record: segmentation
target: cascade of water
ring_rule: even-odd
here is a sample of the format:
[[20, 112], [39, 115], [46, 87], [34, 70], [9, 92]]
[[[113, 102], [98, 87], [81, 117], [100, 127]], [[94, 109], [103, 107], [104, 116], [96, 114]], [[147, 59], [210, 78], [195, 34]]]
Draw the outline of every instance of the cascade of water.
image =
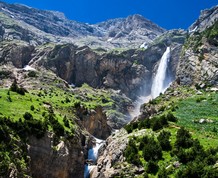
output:
[[96, 145], [90, 149], [88, 151], [88, 159], [94, 161], [92, 162], [96, 162], [98, 156], [98, 152], [100, 148], [104, 143], [104, 140], [102, 140], [95, 138], [96, 142]]
[[170, 57], [170, 47], [167, 47], [167, 48], [162, 57], [159, 64], [158, 69], [154, 78], [152, 82], [151, 93], [145, 96], [140, 96], [135, 103], [135, 108], [131, 114], [132, 118], [133, 118], [139, 115], [140, 113], [140, 106], [145, 103], [146, 103], [151, 99], [153, 99], [160, 95], [160, 93], [163, 93], [169, 86], [171, 82], [171, 78], [168, 76], [167, 75], [167, 67]]
[[167, 77], [166, 75], [168, 62], [170, 58], [170, 47], [167, 47], [167, 48], [162, 57], [159, 64], [158, 69], [152, 83], [151, 92], [151, 96], [153, 99], [160, 95], [160, 93], [164, 93], [165, 91], [169, 86], [171, 82], [171, 80], [167, 79]]
[[[88, 152], [88, 160], [91, 160], [94, 164], [97, 160], [98, 156], [98, 152], [101, 147], [105, 142], [106, 141], [102, 140], [95, 138], [96, 142], [96, 145], [89, 149]], [[95, 166], [96, 165], [90, 165], [86, 164], [85, 167], [84, 174], [84, 178], [89, 178], [89, 175], [91, 171]]]

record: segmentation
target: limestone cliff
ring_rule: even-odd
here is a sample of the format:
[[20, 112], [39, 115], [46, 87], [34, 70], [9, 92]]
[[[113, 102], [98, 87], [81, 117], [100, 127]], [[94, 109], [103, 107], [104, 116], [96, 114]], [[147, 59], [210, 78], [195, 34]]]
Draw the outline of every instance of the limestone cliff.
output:
[[191, 27], [195, 26], [200, 28], [197, 28], [193, 31], [191, 31], [185, 43], [178, 67], [177, 72], [177, 80], [180, 84], [187, 85], [195, 85], [199, 86], [204, 87], [208, 85], [217, 85], [218, 75], [217, 65], [218, 61], [217, 48], [218, 43], [217, 40], [218, 23], [217, 6], [209, 10], [203, 11], [200, 17]]
[[86, 136], [79, 135], [75, 135], [72, 139], [63, 140], [55, 138], [54, 134], [48, 132], [44, 137], [40, 139], [36, 139], [34, 136], [29, 138], [28, 154], [30, 157], [30, 168], [31, 176], [35, 178], [48, 178], [46, 177], [55, 178], [64, 178], [79, 177], [83, 177], [84, 173], [84, 163], [85, 159], [84, 154], [84, 145], [82, 138]]

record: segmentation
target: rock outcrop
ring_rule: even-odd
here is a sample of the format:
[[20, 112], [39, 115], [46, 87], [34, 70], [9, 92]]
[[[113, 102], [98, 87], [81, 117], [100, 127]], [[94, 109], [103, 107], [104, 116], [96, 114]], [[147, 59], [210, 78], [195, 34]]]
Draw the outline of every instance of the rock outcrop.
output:
[[57, 139], [53, 134], [49, 133], [39, 140], [34, 137], [29, 138], [28, 154], [30, 157], [30, 168], [31, 176], [35, 178], [48, 178], [46, 177], [55, 178], [66, 178], [79, 177], [83, 177], [84, 173], [84, 164], [85, 160], [84, 153], [84, 145], [82, 145], [82, 136], [77, 134], [74, 138], [62, 141]]
[[190, 35], [186, 41], [185, 46], [184, 44], [183, 50], [177, 70], [177, 80], [179, 84], [186, 85], [194, 85], [204, 87], [208, 85], [217, 85], [218, 81], [218, 71], [217, 67], [218, 61], [218, 52], [217, 48], [218, 44], [217, 36], [218, 36], [217, 32], [218, 28], [218, 6], [202, 12], [200, 17], [190, 28], [191, 30], [194, 26], [199, 27], [190, 33]]
[[214, 24], [215, 20], [216, 22], [218, 18], [218, 6], [215, 6], [210, 9], [202, 10], [199, 18], [189, 27], [189, 31], [190, 33], [197, 32], [201, 32], [203, 31]]
[[105, 113], [103, 111], [102, 107], [98, 106], [95, 110], [88, 111], [87, 109], [81, 107], [77, 108], [77, 115], [78, 115], [80, 119], [82, 124], [87, 131], [92, 135], [100, 139], [104, 139], [104, 140], [110, 136], [112, 132], [112, 129], [107, 122], [107, 117]]
[[102, 153], [101, 152], [97, 162], [97, 166], [90, 172], [90, 178], [108, 178], [112, 177], [116, 175], [114, 165], [124, 161], [123, 152], [125, 149], [128, 142], [128, 140], [126, 137], [126, 131], [122, 129], [122, 130], [119, 131], [119, 133], [115, 134], [107, 139], [105, 147], [106, 147]]
[[[55, 74], [70, 84], [74, 84], [76, 86], [81, 86], [84, 82], [95, 88], [108, 88], [116, 90], [120, 90], [127, 96], [134, 99], [142, 92], [150, 92], [151, 83], [151, 79], [158, 61], [159, 61], [165, 50], [167, 45], [171, 46], [172, 54], [170, 65], [171, 71], [173, 72], [172, 76], [175, 76], [175, 70], [178, 62], [178, 58], [185, 36], [184, 32], [179, 30], [166, 33], [155, 41], [155, 42], [146, 49], [131, 50], [104, 52], [99, 53], [86, 46], [80, 47], [71, 44], [59, 45], [47, 45], [36, 47], [24, 45], [7, 44], [1, 47], [0, 61], [2, 65], [10, 62], [15, 68], [21, 68], [28, 64], [39, 70], [45, 69], [46, 70], [50, 70]], [[20, 54], [15, 56], [18, 52]]]
[[17, 68], [22, 68], [29, 63], [32, 57], [33, 56], [31, 56], [34, 51], [35, 48], [33, 46], [23, 45], [11, 44], [13, 45], [7, 44], [3, 45], [1, 45], [0, 50], [0, 62], [1, 64], [5, 64], [9, 65], [10, 64]]

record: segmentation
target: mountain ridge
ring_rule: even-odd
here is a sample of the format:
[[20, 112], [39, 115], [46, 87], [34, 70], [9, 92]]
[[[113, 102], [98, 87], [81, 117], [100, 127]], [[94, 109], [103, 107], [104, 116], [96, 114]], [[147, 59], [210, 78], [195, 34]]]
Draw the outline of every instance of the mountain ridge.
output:
[[[212, 9], [214, 16], [205, 16], [202, 26], [203, 31], [198, 31], [171, 30], [163, 32], [158, 26], [156, 30], [157, 37], [149, 39], [149, 35], [155, 27], [149, 28], [150, 21], [138, 15], [133, 15], [123, 19], [118, 19], [101, 23], [104, 35], [99, 37], [84, 35], [84, 33], [92, 33], [93, 26], [87, 31], [88, 24], [80, 25], [76, 21], [74, 25], [79, 25], [83, 38], [77, 39], [54, 35], [50, 28], [47, 32], [35, 27], [43, 20], [55, 27], [54, 33], [68, 33], [69, 28], [58, 30], [66, 17], [58, 12], [35, 11], [38, 15], [32, 17], [16, 10], [8, 10], [0, 5], [0, 104], [0, 136], [1, 140], [0, 149], [0, 177], [7, 178], [31, 177], [36, 178], [69, 178], [84, 177], [84, 173], [89, 167], [90, 178], [139, 177], [182, 177], [193, 178], [192, 174], [209, 174], [209, 178], [218, 173], [216, 147], [217, 143], [218, 83], [218, 25], [216, 9]], [[173, 81], [172, 85], [159, 97], [141, 105], [140, 114], [131, 121], [131, 113], [137, 108], [138, 98], [150, 95], [153, 81], [161, 59], [167, 47], [170, 47], [170, 56], [167, 67], [167, 71]], [[182, 136], [176, 136], [184, 127], [191, 132], [185, 131], [188, 140], [185, 147], [174, 143]], [[99, 156], [97, 160], [90, 158], [89, 153], [95, 151], [99, 149], [95, 156]], [[107, 139], [100, 146], [96, 139]], [[30, 9], [15, 5], [15, 9]], [[199, 138], [199, 142], [192, 139], [189, 135]], [[10, 17], [16, 14], [20, 20]], [[166, 142], [168, 149], [163, 149]], [[138, 47], [143, 42], [143, 48]], [[55, 17], [57, 22], [51, 20]], [[161, 134], [163, 139], [158, 139]], [[187, 144], [192, 147], [187, 149]], [[158, 155], [153, 154], [158, 150]], [[149, 151], [151, 155], [145, 154]]]
[[97, 47], [102, 46], [106, 48], [116, 48], [114, 47], [125, 48], [138, 47], [145, 42], [148, 43], [152, 42], [155, 38], [164, 32], [165, 30], [152, 22], [148, 20], [140, 15], [132, 15], [125, 18], [121, 18], [111, 19], [107, 21], [94, 24], [89, 24], [67, 19], [63, 13], [55, 11], [45, 10], [41, 10], [34, 8], [32, 8], [18, 4], [9, 4], [2, 2], [0, 4], [0, 11], [10, 19], [18, 23], [28, 26], [26, 33], [31, 34], [32, 38], [34, 38], [35, 34], [39, 34], [36, 29], [41, 31], [40, 36], [41, 40], [30, 42], [35, 45], [48, 42], [55, 42], [64, 43], [69, 42], [74, 43], [80, 45], [87, 45]]

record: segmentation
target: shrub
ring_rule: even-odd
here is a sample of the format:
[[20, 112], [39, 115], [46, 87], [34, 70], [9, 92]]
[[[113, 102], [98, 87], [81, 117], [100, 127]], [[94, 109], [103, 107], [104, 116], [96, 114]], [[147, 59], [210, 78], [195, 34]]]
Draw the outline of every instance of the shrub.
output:
[[14, 92], [18, 92], [17, 91], [19, 87], [18, 87], [16, 79], [15, 79], [11, 86], [10, 85], [10, 90]]
[[132, 139], [130, 139], [128, 146], [127, 145], [125, 152], [124, 150], [124, 155], [126, 158], [127, 162], [128, 162], [137, 166], [141, 165], [141, 162], [138, 154], [138, 150], [134, 140]]
[[16, 79], [15, 79], [10, 88], [10, 90], [19, 94], [24, 95], [26, 95], [24, 94], [28, 91], [22, 87], [19, 88], [17, 84], [17, 83]]
[[140, 128], [138, 129], [149, 128], [151, 127], [151, 120], [147, 118], [144, 119], [144, 120], [140, 122], [138, 126]]
[[70, 103], [70, 99], [67, 97], [66, 96], [65, 101], [66, 103]]
[[129, 133], [127, 134], [132, 133], [133, 129], [132, 130], [132, 125], [130, 124], [128, 124], [123, 128]]
[[31, 134], [37, 137], [38, 138], [42, 138], [44, 135], [47, 129], [46, 123], [45, 125], [42, 121], [38, 120], [34, 120], [34, 119], [32, 120], [28, 120], [27, 123], [29, 130], [30, 134]]
[[29, 120], [33, 119], [33, 117], [31, 113], [27, 112], [25, 112], [25, 114], [23, 116], [25, 120]]
[[11, 95], [7, 96], [7, 100], [8, 102], [12, 102], [12, 100], [10, 96]]
[[162, 125], [163, 126], [167, 126], [168, 125], [168, 121], [165, 115], [161, 115], [163, 116], [159, 116], [161, 117], [159, 118]]
[[21, 88], [18, 88], [16, 92], [21, 95], [25, 95], [25, 92], [27, 92], [26, 89], [25, 90], [22, 86]]
[[161, 168], [158, 173], [158, 178], [168, 178], [169, 177], [168, 174], [167, 170], [165, 168]]
[[70, 124], [68, 118], [67, 120], [66, 114], [63, 119], [64, 125], [69, 128], [70, 128]]
[[196, 100], [197, 103], [199, 103], [207, 98], [203, 97], [198, 97]]
[[29, 71], [28, 73], [28, 77], [36, 77], [37, 75], [35, 71]]
[[63, 136], [65, 132], [64, 129], [64, 127], [56, 120], [55, 115], [53, 112], [53, 109], [52, 109], [49, 111], [48, 120], [53, 129], [54, 133], [58, 136]]
[[146, 161], [153, 160], [160, 160], [162, 157], [162, 149], [159, 143], [154, 140], [154, 138], [148, 138], [147, 143], [145, 143], [143, 150], [143, 156]]
[[159, 130], [163, 128], [163, 125], [160, 119], [155, 117], [152, 119], [152, 130], [155, 131]]
[[156, 174], [158, 172], [159, 166], [158, 168], [158, 163], [156, 161], [150, 160], [148, 163], [147, 168], [147, 172], [152, 174]]
[[193, 141], [189, 132], [190, 131], [188, 131], [183, 127], [181, 127], [178, 131], [176, 137], [175, 147], [178, 148], [180, 147], [185, 148], [190, 148], [192, 146], [193, 142]]
[[171, 113], [173, 112], [168, 112], [166, 116], [167, 120], [173, 122], [177, 122], [178, 119]]
[[162, 147], [162, 150], [167, 151], [171, 150], [172, 148], [171, 144], [170, 143], [169, 139], [171, 135], [171, 133], [170, 132], [162, 131], [157, 138], [159, 142], [161, 147]]
[[34, 112], [35, 108], [32, 104], [30, 108], [32, 112], [33, 110]]

